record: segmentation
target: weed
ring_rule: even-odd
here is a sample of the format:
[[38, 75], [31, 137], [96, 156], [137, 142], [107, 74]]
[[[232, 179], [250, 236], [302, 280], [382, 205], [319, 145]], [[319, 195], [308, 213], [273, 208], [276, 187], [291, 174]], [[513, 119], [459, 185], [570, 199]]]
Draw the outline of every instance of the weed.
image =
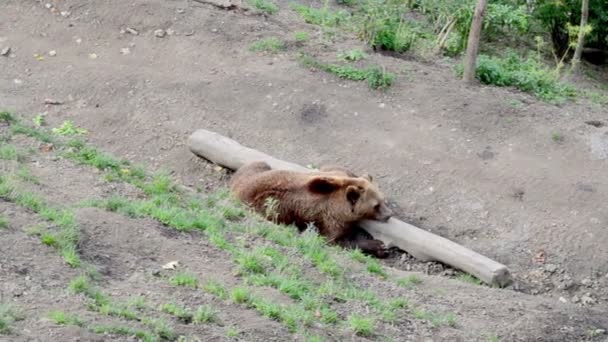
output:
[[73, 122], [71, 120], [67, 120], [63, 122], [61, 126], [51, 129], [54, 134], [66, 136], [81, 135], [86, 134], [87, 130], [80, 128], [75, 127]]
[[387, 273], [385, 272], [381, 265], [377, 260], [373, 259], [370, 258], [367, 263], [366, 267], [368, 272], [375, 274], [377, 274], [384, 278], [388, 277]]
[[0, 143], [0, 159], [7, 160], [13, 160], [17, 161], [21, 163], [21, 162], [25, 161], [25, 155], [14, 146], [9, 144], [2, 143], [1, 145]]
[[230, 338], [234, 338], [238, 336], [240, 334], [239, 330], [235, 327], [229, 327], [226, 332], [226, 336]]
[[278, 12], [279, 9], [278, 6], [273, 3], [266, 0], [249, 0], [249, 4], [255, 8], [267, 14], [272, 15]]
[[419, 276], [415, 275], [408, 275], [408, 276], [401, 278], [397, 280], [397, 284], [400, 286], [408, 288], [422, 283], [422, 279]]
[[360, 49], [353, 49], [351, 50], [345, 51], [338, 54], [338, 58], [348, 62], [353, 62], [365, 59], [369, 58], [368, 57], [368, 55]]
[[328, 307], [324, 306], [319, 311], [321, 318], [320, 318], [323, 323], [330, 324], [334, 324], [338, 322], [339, 318], [338, 314], [334, 311], [332, 310]]
[[151, 333], [147, 331], [133, 328], [127, 326], [113, 325], [94, 325], [89, 329], [93, 332], [99, 334], [114, 334], [126, 336], [134, 336], [140, 339], [145, 342], [156, 342], [158, 339]]
[[7, 229], [9, 226], [9, 221], [4, 215], [0, 214], [0, 229]]
[[23, 166], [21, 167], [20, 167], [16, 174], [18, 178], [26, 182], [32, 183], [37, 185], [41, 183], [40, 182], [38, 178], [31, 174], [29, 170], [24, 166]]
[[372, 67], [365, 69], [361, 69], [348, 65], [340, 65], [328, 63], [324, 63], [310, 56], [301, 56], [300, 61], [303, 65], [307, 67], [319, 69], [337, 76], [340, 78], [357, 81], [366, 80], [367, 78], [369, 87], [373, 89], [384, 89], [390, 87], [394, 82], [395, 77], [393, 74], [386, 72], [383, 68], [377, 67]]
[[208, 323], [215, 322], [217, 319], [218, 312], [215, 310], [211, 307], [207, 305], [203, 306], [199, 306], [195, 312], [194, 311], [193, 320], [196, 323]]
[[193, 275], [185, 273], [179, 273], [170, 278], [170, 282], [174, 285], [177, 286], [183, 286], [193, 288], [197, 288], [198, 284], [198, 279]]
[[224, 285], [218, 281], [212, 280], [209, 281], [204, 284], [203, 289], [203, 290], [207, 292], [216, 296], [221, 299], [226, 299], [227, 297], [227, 293]]
[[298, 31], [294, 33], [294, 39], [298, 42], [304, 42], [309, 40], [310, 36], [308, 32], [302, 31]]
[[46, 125], [45, 118], [45, 116], [41, 114], [37, 114], [33, 119], [33, 122], [36, 127], [41, 127], [45, 125]]
[[269, 301], [264, 298], [260, 297], [251, 297], [250, 305], [254, 308], [261, 314], [271, 319], [279, 321], [282, 316], [283, 311], [281, 306], [275, 303]]
[[481, 285], [483, 284], [482, 281], [474, 276], [467, 273], [460, 273], [459, 275], [458, 273], [457, 279], [463, 282], [472, 284], [477, 285]]
[[367, 76], [368, 84], [371, 89], [378, 89], [380, 90], [389, 88], [393, 84], [395, 79], [395, 75], [391, 73], [386, 72], [384, 68], [374, 67], [367, 70]]
[[14, 123], [17, 121], [14, 116], [10, 113], [6, 111], [1, 111], [0, 114], [0, 121], [6, 123], [4, 124], [9, 124]]
[[241, 287], [236, 287], [232, 289], [231, 293], [231, 297], [232, 301], [238, 304], [242, 304], [247, 303], [250, 301], [251, 297], [250, 291], [248, 289]]
[[11, 134], [19, 134], [28, 136], [36, 139], [45, 143], [49, 143], [53, 142], [53, 137], [45, 131], [38, 129], [33, 128], [24, 126], [18, 123], [13, 123], [11, 126]]
[[[4, 304], [0, 303], [0, 335], [4, 335], [12, 333], [12, 326], [14, 322], [24, 319], [24, 318], [12, 305], [8, 304]], [[1, 116], [4, 113], [0, 113]]]
[[64, 312], [60, 311], [52, 311], [48, 313], [48, 317], [56, 324], [61, 325], [73, 325], [82, 327], [86, 324], [75, 315], [68, 314]]
[[130, 307], [138, 309], [144, 309], [148, 307], [148, 304], [146, 304], [145, 299], [144, 297], [140, 296], [136, 296], [128, 300], [127, 306]]
[[162, 339], [166, 339], [171, 340], [175, 338], [175, 334], [173, 330], [169, 324], [165, 320], [161, 319], [143, 319], [142, 322], [151, 328], [155, 334]]
[[256, 52], [273, 53], [277, 53], [285, 49], [285, 46], [283, 42], [277, 38], [271, 37], [273, 38], [268, 38], [260, 40], [252, 44], [250, 50]]
[[367, 337], [371, 336], [374, 332], [375, 324], [373, 318], [369, 318], [362, 316], [353, 314], [353, 315], [348, 316], [347, 320], [350, 327], [356, 335]]
[[413, 309], [413, 315], [416, 319], [420, 319], [429, 321], [433, 326], [437, 327], [443, 325], [447, 325], [454, 328], [457, 324], [456, 316], [453, 314], [441, 315], [420, 309]]
[[563, 135], [564, 134], [562, 134], [558, 132], [554, 132], [551, 137], [554, 142], [558, 143], [562, 143], [565, 139]]
[[191, 321], [192, 321], [193, 315], [185, 308], [176, 304], [172, 303], [167, 303], [161, 306], [161, 311], [172, 315], [187, 323]]
[[[500, 338], [496, 335], [490, 335], [489, 337], [488, 335], [487, 341], [490, 342], [500, 342]], [[595, 336], [590, 336], [593, 337]]]
[[328, 8], [328, 6], [325, 6], [319, 9], [307, 6], [301, 5], [294, 5], [293, 9], [302, 16], [306, 23], [328, 27], [334, 27], [342, 25], [349, 21], [349, 14], [345, 11], [340, 10], [338, 11], [333, 11]]

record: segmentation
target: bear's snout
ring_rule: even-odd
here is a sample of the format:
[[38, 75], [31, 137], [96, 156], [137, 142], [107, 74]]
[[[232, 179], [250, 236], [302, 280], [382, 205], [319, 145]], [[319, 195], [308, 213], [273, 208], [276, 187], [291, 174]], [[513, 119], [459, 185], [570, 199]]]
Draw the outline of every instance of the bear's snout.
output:
[[383, 205], [378, 215], [377, 220], [384, 222], [386, 222], [392, 217], [393, 213], [391, 209], [386, 206]]

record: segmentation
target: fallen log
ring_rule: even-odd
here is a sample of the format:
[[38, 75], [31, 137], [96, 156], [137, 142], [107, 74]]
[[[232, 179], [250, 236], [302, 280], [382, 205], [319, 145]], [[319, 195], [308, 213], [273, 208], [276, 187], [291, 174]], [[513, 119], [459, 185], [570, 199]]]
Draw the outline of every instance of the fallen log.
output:
[[[511, 282], [511, 276], [507, 267], [454, 242], [393, 218], [387, 222], [369, 221], [363, 221], [360, 226], [375, 238], [384, 242], [387, 247], [397, 247], [407, 252], [422, 261], [439, 261], [473, 275], [488, 284], [504, 287]], [[280, 169], [307, 172], [313, 171], [300, 165], [280, 160], [259, 151], [246, 147], [231, 139], [210, 131], [199, 129], [189, 137], [188, 144], [191, 151], [198, 156], [214, 163], [230, 169], [235, 170], [244, 164], [254, 161], [265, 161], [274, 169]]]

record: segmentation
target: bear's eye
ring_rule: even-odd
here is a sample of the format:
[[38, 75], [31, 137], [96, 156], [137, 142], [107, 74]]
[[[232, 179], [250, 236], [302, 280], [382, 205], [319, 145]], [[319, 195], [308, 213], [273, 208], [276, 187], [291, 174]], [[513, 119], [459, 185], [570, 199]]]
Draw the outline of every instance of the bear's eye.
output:
[[380, 204], [376, 204], [374, 207], [375, 212], [376, 211], [379, 211], [380, 209]]

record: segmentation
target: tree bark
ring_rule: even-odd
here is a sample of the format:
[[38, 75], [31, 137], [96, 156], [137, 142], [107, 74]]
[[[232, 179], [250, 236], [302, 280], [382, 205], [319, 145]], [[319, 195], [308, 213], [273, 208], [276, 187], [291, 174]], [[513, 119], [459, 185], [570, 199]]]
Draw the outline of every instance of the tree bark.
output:
[[574, 55], [572, 62], [572, 67], [571, 71], [576, 71], [580, 63], [583, 50], [585, 34], [585, 27], [587, 26], [588, 18], [589, 0], [582, 0], [581, 18], [578, 37], [577, 43]]
[[475, 73], [476, 61], [479, 47], [479, 43], [483, 22], [483, 18], [485, 10], [487, 4], [487, 0], [478, 0], [476, 6], [469, 34], [466, 53], [463, 77], [463, 80], [468, 83], [473, 83], [475, 79]]

